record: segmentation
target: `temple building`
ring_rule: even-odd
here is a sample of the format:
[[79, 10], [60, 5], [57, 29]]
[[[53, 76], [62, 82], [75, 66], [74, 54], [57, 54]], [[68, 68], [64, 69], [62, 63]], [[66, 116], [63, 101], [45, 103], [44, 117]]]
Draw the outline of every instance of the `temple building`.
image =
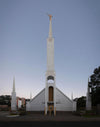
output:
[[37, 95], [29, 101], [26, 105], [26, 111], [44, 111], [45, 115], [49, 112], [50, 113], [52, 112], [55, 116], [57, 111], [76, 111], [76, 102], [71, 99], [68, 97], [60, 90], [56, 87], [56, 75], [54, 65], [54, 39], [52, 33], [52, 15], [48, 15], [49, 17], [49, 22], [50, 20], [49, 27], [49, 34], [47, 40], [47, 70], [45, 76], [46, 81], [45, 84], [45, 88]]

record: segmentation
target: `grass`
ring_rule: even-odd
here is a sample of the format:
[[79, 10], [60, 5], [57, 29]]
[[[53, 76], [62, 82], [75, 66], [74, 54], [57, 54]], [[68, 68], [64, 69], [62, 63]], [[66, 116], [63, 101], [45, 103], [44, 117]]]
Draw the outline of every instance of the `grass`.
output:
[[92, 110], [90, 111], [86, 111], [85, 114], [81, 115], [87, 118], [91, 118], [100, 117], [100, 114], [97, 114], [96, 111]]
[[95, 118], [96, 116], [96, 118], [100, 117], [100, 115], [92, 115], [87, 114], [83, 115], [83, 117], [90, 118]]

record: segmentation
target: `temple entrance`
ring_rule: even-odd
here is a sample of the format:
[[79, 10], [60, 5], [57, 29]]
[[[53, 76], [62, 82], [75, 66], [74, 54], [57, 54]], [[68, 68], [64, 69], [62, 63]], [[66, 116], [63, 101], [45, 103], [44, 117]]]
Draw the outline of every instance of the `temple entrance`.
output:
[[52, 104], [48, 106], [48, 111], [49, 115], [54, 115], [54, 105]]
[[49, 115], [53, 115], [54, 113], [54, 104], [53, 99], [54, 101], [53, 96], [53, 87], [51, 85], [49, 88], [49, 98], [48, 107], [48, 111]]
[[51, 85], [49, 88], [49, 102], [53, 102], [53, 87]]

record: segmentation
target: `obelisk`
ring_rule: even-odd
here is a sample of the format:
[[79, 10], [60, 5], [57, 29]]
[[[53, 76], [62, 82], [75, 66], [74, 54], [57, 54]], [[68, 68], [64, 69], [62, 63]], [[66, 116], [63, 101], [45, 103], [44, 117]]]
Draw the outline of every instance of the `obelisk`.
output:
[[47, 114], [47, 112], [51, 112], [49, 113], [53, 112], [55, 116], [56, 114], [56, 92], [55, 77], [54, 62], [54, 39], [52, 35], [52, 15], [48, 15], [49, 17], [49, 22], [50, 20], [49, 27], [49, 34], [47, 40], [47, 64], [46, 79], [45, 94], [45, 114]]
[[13, 87], [11, 99], [11, 109], [12, 111], [16, 111], [17, 110], [16, 99], [15, 84], [15, 78], [13, 78]]

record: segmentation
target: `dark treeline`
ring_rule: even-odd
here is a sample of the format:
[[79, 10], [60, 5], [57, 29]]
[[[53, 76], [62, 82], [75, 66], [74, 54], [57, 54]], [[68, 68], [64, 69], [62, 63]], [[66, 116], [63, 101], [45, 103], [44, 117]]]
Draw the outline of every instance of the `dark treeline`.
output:
[[11, 96], [9, 95], [1, 95], [0, 98], [0, 105], [6, 105], [10, 106], [11, 104]]

